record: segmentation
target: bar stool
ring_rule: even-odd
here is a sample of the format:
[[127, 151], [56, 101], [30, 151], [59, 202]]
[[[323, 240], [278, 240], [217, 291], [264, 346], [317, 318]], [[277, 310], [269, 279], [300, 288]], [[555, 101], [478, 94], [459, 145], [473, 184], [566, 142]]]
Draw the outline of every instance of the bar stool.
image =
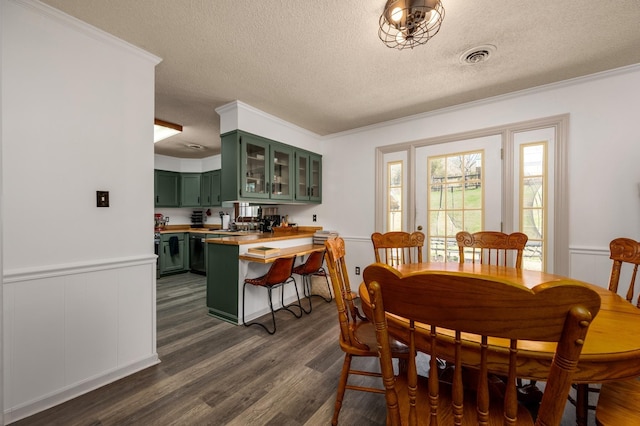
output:
[[[312, 310], [312, 296], [320, 297], [328, 303], [332, 301], [333, 299], [327, 273], [323, 267], [325, 252], [324, 250], [311, 252], [306, 260], [307, 261], [293, 269], [293, 273], [301, 276], [303, 281], [303, 295], [308, 299], [309, 305], [309, 309], [308, 311], [302, 308], [305, 313], [309, 314]], [[329, 296], [328, 298], [318, 294], [311, 294], [311, 278], [314, 276], [324, 277], [326, 282]]]
[[[244, 280], [243, 289], [243, 307], [242, 318], [243, 324], [247, 327], [251, 325], [258, 325], [264, 328], [270, 334], [274, 334], [276, 330], [275, 312], [281, 310], [285, 310], [291, 313], [297, 318], [301, 318], [303, 311], [296, 282], [292, 274], [293, 267], [296, 255], [289, 257], [277, 258], [272, 264], [268, 272], [263, 276], [256, 278], [248, 278]], [[269, 328], [263, 324], [258, 322], [254, 322], [246, 323], [244, 318], [245, 306], [245, 290], [247, 284], [266, 288], [267, 290], [273, 325], [273, 330], [269, 330]], [[284, 291], [283, 287], [289, 283], [293, 283], [295, 289], [298, 302], [297, 304], [284, 305]], [[281, 298], [281, 307], [274, 310], [272, 300], [272, 290], [280, 286]], [[289, 308], [294, 305], [300, 309], [299, 315]]]

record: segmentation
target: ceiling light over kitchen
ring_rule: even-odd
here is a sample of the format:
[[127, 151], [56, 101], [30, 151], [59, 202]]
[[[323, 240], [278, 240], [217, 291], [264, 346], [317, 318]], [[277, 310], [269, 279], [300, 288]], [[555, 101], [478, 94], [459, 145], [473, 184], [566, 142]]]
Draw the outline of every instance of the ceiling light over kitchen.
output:
[[417, 45], [424, 44], [438, 32], [444, 17], [444, 9], [440, 0], [388, 0], [379, 21], [379, 37], [388, 47], [399, 49], [412, 48]]
[[183, 126], [176, 124], [157, 119], [154, 119], [154, 143], [167, 138], [175, 135], [183, 131]]

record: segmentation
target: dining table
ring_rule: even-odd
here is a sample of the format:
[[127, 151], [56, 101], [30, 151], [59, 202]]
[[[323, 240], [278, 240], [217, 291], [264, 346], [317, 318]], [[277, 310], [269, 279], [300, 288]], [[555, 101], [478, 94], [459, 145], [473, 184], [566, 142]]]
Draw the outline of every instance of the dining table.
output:
[[[402, 276], [418, 273], [435, 273], [472, 275], [486, 279], [510, 283], [530, 288], [547, 283], [581, 283], [597, 292], [601, 299], [601, 308], [590, 325], [573, 379], [574, 383], [599, 383], [636, 377], [640, 376], [640, 310], [617, 294], [603, 287], [559, 275], [538, 271], [475, 263], [437, 262], [429, 262], [399, 265], [395, 267]], [[518, 354], [519, 364], [517, 370], [518, 377], [534, 380], [546, 380], [556, 347], [556, 343], [519, 341]], [[509, 342], [505, 339], [493, 339], [489, 346], [492, 372], [506, 375], [507, 359], [509, 352]], [[416, 324], [417, 335], [416, 345], [419, 350], [429, 353], [430, 347], [429, 326], [425, 324]], [[388, 313], [387, 318], [390, 333], [402, 341], [402, 327], [393, 327], [407, 320]], [[364, 282], [359, 285], [359, 294], [363, 310], [368, 317], [371, 313], [369, 294]], [[586, 401], [579, 401], [576, 416], [578, 425], [586, 424]], [[452, 343], [438, 341], [439, 347]]]

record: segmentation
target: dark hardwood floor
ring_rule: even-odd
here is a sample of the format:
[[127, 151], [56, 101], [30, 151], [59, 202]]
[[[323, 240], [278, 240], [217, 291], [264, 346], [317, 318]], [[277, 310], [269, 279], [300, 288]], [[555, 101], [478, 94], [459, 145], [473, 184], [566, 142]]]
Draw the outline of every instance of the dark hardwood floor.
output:
[[[15, 425], [144, 425], [330, 425], [334, 407], [336, 386], [344, 357], [339, 347], [337, 315], [334, 303], [326, 303], [318, 298], [313, 298], [313, 312], [297, 320], [289, 312], [281, 311], [275, 315], [278, 329], [275, 335], [269, 335], [260, 327], [235, 326], [208, 316], [205, 304], [205, 277], [193, 274], [182, 274], [157, 279], [157, 346], [161, 363], [50, 409], [12, 424]], [[340, 416], [340, 426], [385, 425], [384, 395], [347, 390]], [[356, 358], [353, 366], [362, 369], [377, 368], [377, 363]], [[563, 425], [575, 424], [572, 410], [568, 405]], [[264, 321], [270, 321], [270, 316], [264, 316]], [[349, 381], [357, 384], [357, 377]]]
[[[319, 298], [313, 298], [313, 312], [297, 320], [289, 312], [281, 311], [275, 315], [278, 329], [275, 335], [269, 335], [260, 327], [235, 326], [208, 316], [205, 304], [205, 277], [193, 274], [183, 274], [157, 279], [157, 346], [161, 363], [89, 393], [12, 424], [22, 425], [329, 425], [333, 412], [336, 386], [344, 357], [339, 347], [337, 315], [334, 303], [327, 303]], [[340, 425], [383, 425], [385, 421], [384, 396], [347, 391], [340, 417]], [[375, 362], [368, 365], [358, 364], [363, 368], [377, 367]], [[270, 321], [270, 316], [264, 316], [264, 321]]]

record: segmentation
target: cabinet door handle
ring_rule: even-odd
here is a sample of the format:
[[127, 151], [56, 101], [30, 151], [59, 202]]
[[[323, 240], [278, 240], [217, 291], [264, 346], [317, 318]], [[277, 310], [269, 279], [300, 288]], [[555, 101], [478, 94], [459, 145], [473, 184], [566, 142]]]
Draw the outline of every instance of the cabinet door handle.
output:
[[160, 202], [159, 201], [159, 196], [156, 196], [156, 203]]

